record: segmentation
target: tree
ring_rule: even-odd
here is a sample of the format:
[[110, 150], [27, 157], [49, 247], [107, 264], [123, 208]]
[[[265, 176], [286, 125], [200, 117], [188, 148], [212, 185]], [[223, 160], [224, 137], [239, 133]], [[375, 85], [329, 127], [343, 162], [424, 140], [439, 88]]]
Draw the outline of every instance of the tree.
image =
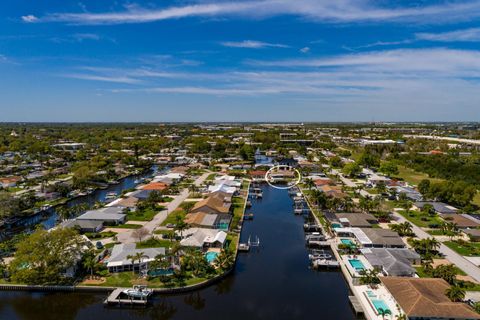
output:
[[440, 278], [446, 281], [450, 284], [455, 284], [457, 271], [454, 265], [453, 264], [450, 264], [446, 265], [440, 265], [433, 269], [431, 273], [434, 278]]
[[390, 225], [390, 229], [396, 232], [401, 236], [413, 236], [414, 234], [412, 225], [408, 222], [407, 221], [402, 223]]
[[421, 180], [417, 187], [419, 192], [425, 197], [425, 196], [429, 194], [430, 186], [430, 180], [428, 179], [425, 179]]
[[50, 284], [59, 284], [71, 281], [72, 280], [63, 276], [64, 271], [77, 264], [78, 258], [82, 253], [84, 241], [74, 229], [58, 228], [48, 231], [39, 229], [19, 243], [17, 247], [18, 248], [14, 258], [10, 266], [10, 271], [13, 281], [22, 283], [43, 285]]
[[176, 216], [175, 230], [180, 232], [180, 237], [183, 238], [183, 231], [187, 229], [188, 228], [188, 224], [184, 222], [184, 221], [182, 217], [183, 216], [177, 215]]
[[234, 252], [228, 249], [225, 249], [221, 251], [221, 253], [216, 257], [215, 261], [216, 265], [222, 270], [225, 271], [230, 270], [233, 266], [235, 262], [235, 256]]
[[97, 264], [97, 259], [94, 253], [95, 252], [90, 251], [84, 256], [83, 263], [83, 267], [88, 271], [86, 272], [90, 271], [90, 275], [92, 279], [93, 278]]
[[380, 280], [377, 275], [377, 272], [373, 269], [369, 270], [365, 269], [360, 271], [360, 275], [361, 275], [360, 279], [360, 283], [364, 285], [374, 286], [380, 283]]
[[310, 178], [307, 178], [305, 181], [305, 185], [310, 191], [315, 185], [314, 181]]
[[191, 202], [184, 202], [186, 203], [182, 204], [182, 208], [185, 212], [186, 214], [190, 213], [193, 208], [195, 205], [195, 203], [190, 201]]
[[144, 238], [149, 235], [149, 231], [146, 228], [142, 227], [138, 229], [136, 229], [132, 232], [132, 236], [137, 239], [138, 239], [139, 242], [141, 242], [143, 238]]
[[445, 293], [450, 300], [454, 302], [462, 302], [465, 297], [465, 290], [460, 287], [461, 286], [455, 285], [446, 289]]
[[343, 168], [343, 173], [349, 177], [354, 177], [361, 173], [362, 169], [358, 163], [352, 162], [351, 163], [347, 163]]
[[381, 165], [379, 170], [386, 175], [389, 176], [395, 175], [399, 173], [398, 167], [394, 162], [388, 161], [390, 162], [383, 162]]

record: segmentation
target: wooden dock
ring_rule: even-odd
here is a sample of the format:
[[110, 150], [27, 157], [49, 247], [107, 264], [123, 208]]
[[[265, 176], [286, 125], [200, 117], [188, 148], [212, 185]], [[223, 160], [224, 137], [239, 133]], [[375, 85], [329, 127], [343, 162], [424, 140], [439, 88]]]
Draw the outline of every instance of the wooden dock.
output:
[[105, 305], [115, 305], [136, 306], [145, 306], [149, 303], [147, 299], [138, 299], [120, 298], [122, 294], [125, 289], [123, 288], [118, 288], [111, 292], [110, 294], [106, 299], [104, 302]]
[[307, 243], [309, 246], [322, 247], [331, 247], [330, 244], [330, 242], [326, 241], [310, 240], [308, 240]]

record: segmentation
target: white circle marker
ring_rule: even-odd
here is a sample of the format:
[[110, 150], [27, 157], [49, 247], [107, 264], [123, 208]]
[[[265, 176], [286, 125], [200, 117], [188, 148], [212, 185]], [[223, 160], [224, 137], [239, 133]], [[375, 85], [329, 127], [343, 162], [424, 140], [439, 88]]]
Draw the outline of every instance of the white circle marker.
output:
[[[287, 165], [278, 165], [269, 169], [266, 173], [264, 179], [271, 187], [278, 189], [284, 190], [292, 188], [299, 184], [301, 181], [301, 175], [299, 171], [298, 170]], [[279, 169], [289, 169], [295, 172], [298, 177], [293, 183], [291, 182], [286, 185], [288, 186], [283, 187], [277, 186], [273, 184], [270, 180], [269, 175], [272, 171], [273, 170], [277, 170]]]

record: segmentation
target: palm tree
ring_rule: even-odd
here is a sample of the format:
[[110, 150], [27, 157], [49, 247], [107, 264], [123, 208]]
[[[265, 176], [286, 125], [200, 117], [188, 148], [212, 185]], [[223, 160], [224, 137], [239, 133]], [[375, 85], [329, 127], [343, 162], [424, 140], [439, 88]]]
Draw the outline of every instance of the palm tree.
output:
[[230, 270], [233, 266], [235, 262], [235, 257], [234, 253], [230, 250], [229, 249], [225, 249], [221, 251], [221, 253], [216, 257], [215, 261], [216, 265], [222, 270], [225, 271]]
[[88, 254], [84, 259], [83, 263], [83, 267], [86, 268], [87, 271], [90, 270], [90, 274], [91, 278], [93, 278], [95, 270], [97, 263], [96, 257], [92, 254]]
[[142, 252], [137, 252], [136, 254], [135, 252], [134, 259], [137, 260], [139, 263], [139, 273], [140, 271], [141, 265], [144, 255], [144, 253]]
[[412, 225], [408, 222], [403, 222], [403, 223], [391, 225], [390, 228], [391, 230], [395, 231], [401, 236], [412, 236], [413, 234], [413, 230]]
[[458, 286], [459, 285], [455, 285], [450, 287], [445, 291], [445, 293], [450, 300], [454, 302], [458, 302], [463, 301], [463, 300], [465, 297], [465, 290]]
[[305, 185], [310, 191], [315, 185], [315, 184], [311, 178], [307, 178], [305, 181]]
[[56, 209], [57, 216], [58, 215], [62, 221], [65, 221], [69, 219], [71, 215], [71, 212], [69, 208], [65, 206], [62, 206]]
[[188, 228], [188, 224], [184, 222], [182, 217], [179, 215], [177, 215], [176, 218], [175, 230], [180, 232], [180, 237], [183, 238], [183, 231], [187, 229]]
[[374, 286], [375, 285], [380, 283], [380, 279], [378, 278], [377, 273], [376, 271], [372, 269], [370, 270], [365, 269], [360, 272], [361, 277], [360, 278], [360, 283], [364, 285]]

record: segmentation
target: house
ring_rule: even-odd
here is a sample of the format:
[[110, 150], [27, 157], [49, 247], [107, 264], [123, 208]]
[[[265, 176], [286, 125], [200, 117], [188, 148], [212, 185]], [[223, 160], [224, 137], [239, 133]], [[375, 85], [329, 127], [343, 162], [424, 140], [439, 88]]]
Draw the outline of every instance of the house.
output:
[[469, 228], [474, 229], [480, 226], [480, 223], [473, 218], [469, 218], [469, 217], [470, 216], [461, 214], [453, 213], [448, 213], [444, 214], [440, 214], [441, 218], [448, 222], [455, 223], [459, 229], [465, 229]]
[[121, 198], [117, 199], [112, 202], [107, 204], [106, 206], [109, 207], [130, 208], [128, 209], [134, 210], [136, 207], [139, 200], [138, 198], [132, 197], [131, 196], [126, 198]]
[[395, 232], [387, 229], [373, 228], [340, 227], [338, 228], [334, 228], [335, 233], [340, 237], [344, 236], [347, 237], [352, 237], [356, 238], [357, 242], [364, 248], [404, 248], [405, 244], [399, 235]]
[[452, 302], [445, 294], [446, 290], [451, 286], [445, 280], [438, 278], [419, 278], [397, 277], [379, 277], [382, 283], [390, 293], [398, 305], [409, 320], [431, 319], [440, 320], [467, 320], [480, 319], [480, 315], [472, 310], [467, 304], [458, 302]]
[[133, 197], [139, 200], [144, 200], [148, 199], [148, 198], [150, 194], [153, 190], [138, 190], [133, 192], [128, 196]]
[[219, 192], [231, 194], [233, 195], [237, 190], [237, 188], [235, 187], [228, 186], [225, 184], [218, 184], [214, 185], [208, 186], [208, 192], [211, 193]]
[[140, 188], [140, 189], [144, 190], [161, 191], [162, 191], [168, 188], [168, 184], [167, 184], [163, 182], [152, 182], [150, 183], [145, 185]]
[[[136, 243], [130, 243], [126, 244], [118, 244], [113, 247], [110, 256], [106, 260], [106, 265], [110, 273], [134, 270], [138, 270], [144, 268], [146, 271], [148, 268], [148, 263], [152, 261], [159, 255], [165, 255], [165, 248], [150, 248], [136, 249]], [[131, 257], [136, 255], [137, 253], [141, 253], [142, 257], [141, 261], [132, 261]]]
[[116, 225], [121, 224], [126, 222], [127, 215], [122, 213], [124, 209], [116, 207], [106, 207], [101, 209], [88, 211], [76, 218], [78, 220], [101, 221], [107, 225]]
[[471, 241], [475, 242], [479, 242], [480, 240], [480, 229], [467, 229], [462, 231], [468, 235]]
[[72, 220], [67, 220], [60, 224], [60, 227], [65, 228], [73, 228], [77, 229], [82, 233], [95, 233], [100, 232], [103, 228], [103, 222], [101, 221], [82, 220], [74, 219], [70, 219]]
[[228, 230], [229, 226], [232, 219], [232, 216], [228, 214], [210, 214], [202, 212], [198, 212], [194, 213], [190, 213], [185, 216], [185, 222], [193, 227], [206, 228]]
[[228, 193], [220, 192], [215, 192], [205, 199], [200, 201], [195, 204], [191, 211], [193, 213], [197, 212], [212, 213], [229, 213], [231, 206], [231, 197]]
[[326, 213], [325, 215], [330, 222], [331, 223], [340, 223], [344, 227], [357, 227], [362, 228], [360, 227], [369, 228], [374, 224], [378, 224], [378, 221], [376, 217], [370, 214], [360, 213], [340, 213], [336, 214], [328, 213], [328, 218]]
[[215, 229], [197, 228], [191, 228], [182, 233], [186, 237], [180, 241], [180, 245], [188, 247], [207, 248], [223, 248], [227, 237], [227, 233], [223, 231]]
[[318, 189], [323, 192], [328, 196], [329, 196], [337, 198], [343, 198], [347, 196], [342, 190], [342, 188], [341, 186], [333, 185], [323, 185], [318, 188]]
[[278, 165], [291, 167], [294, 168], [298, 167], [298, 161], [292, 158], [284, 158], [278, 161], [277, 160]]
[[422, 210], [427, 204], [432, 206], [435, 211], [439, 214], [448, 214], [457, 213], [458, 209], [445, 203], [433, 201], [419, 201], [414, 203], [414, 208], [419, 209], [417, 210]]
[[360, 250], [370, 264], [375, 268], [382, 271], [386, 276], [391, 276], [412, 277], [416, 275], [416, 271], [412, 266], [412, 264], [421, 264], [421, 256], [414, 251], [404, 248], [362, 248]]
[[15, 187], [19, 181], [20, 182], [22, 179], [22, 177], [18, 176], [12, 176], [8, 177], [0, 178], [0, 185], [4, 188], [6, 188]]
[[253, 170], [255, 171], [250, 171], [249, 174], [253, 181], [263, 181], [265, 178], [265, 174], [266, 176], [267, 171], [263, 170]]

